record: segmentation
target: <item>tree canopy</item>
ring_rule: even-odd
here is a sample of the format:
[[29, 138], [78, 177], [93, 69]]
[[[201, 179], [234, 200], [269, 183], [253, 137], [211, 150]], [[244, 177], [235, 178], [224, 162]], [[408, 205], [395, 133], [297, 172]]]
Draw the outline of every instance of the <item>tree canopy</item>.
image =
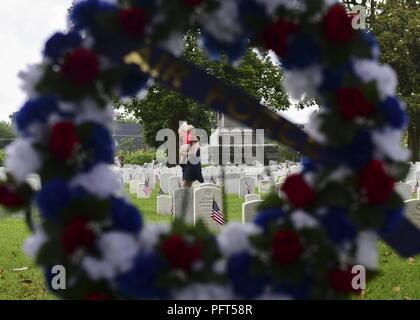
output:
[[381, 61], [391, 65], [397, 73], [399, 82], [398, 93], [407, 105], [407, 110], [410, 118], [408, 130], [408, 146], [412, 151], [412, 161], [418, 161], [420, 156], [420, 46], [420, 2], [413, 0], [386, 0], [384, 1], [377, 1], [377, 8], [375, 20], [371, 22], [371, 28], [377, 37], [381, 50]]
[[[249, 48], [238, 66], [233, 67], [228, 64], [226, 57], [216, 60], [209, 59], [201, 49], [198, 44], [199, 32], [190, 32], [186, 34], [186, 47], [182, 57], [200, 66], [210, 73], [232, 85], [238, 86], [261, 101], [270, 108], [277, 110], [285, 110], [290, 106], [289, 99], [282, 86], [282, 73], [277, 64], [273, 61], [268, 52], [261, 52]], [[195, 102], [159, 84], [155, 84], [149, 88], [147, 95], [144, 99], [132, 99], [130, 102], [118, 105], [118, 109], [123, 110], [124, 116], [138, 118], [143, 125], [146, 142], [152, 146], [157, 146], [155, 139], [157, 132], [164, 127], [177, 131], [180, 121], [186, 120], [198, 128], [205, 129], [208, 133], [216, 124], [216, 114], [206, 107]]]

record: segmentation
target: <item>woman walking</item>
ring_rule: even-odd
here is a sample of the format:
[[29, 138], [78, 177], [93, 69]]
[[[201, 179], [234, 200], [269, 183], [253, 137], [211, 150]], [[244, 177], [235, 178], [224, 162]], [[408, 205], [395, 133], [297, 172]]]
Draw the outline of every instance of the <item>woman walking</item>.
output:
[[200, 148], [198, 140], [194, 126], [188, 125], [185, 121], [181, 126], [178, 131], [182, 144], [179, 151], [179, 161], [182, 168], [183, 178], [183, 188], [191, 188], [193, 182], [198, 180], [201, 184], [204, 182], [202, 174], [201, 162], [200, 155]]

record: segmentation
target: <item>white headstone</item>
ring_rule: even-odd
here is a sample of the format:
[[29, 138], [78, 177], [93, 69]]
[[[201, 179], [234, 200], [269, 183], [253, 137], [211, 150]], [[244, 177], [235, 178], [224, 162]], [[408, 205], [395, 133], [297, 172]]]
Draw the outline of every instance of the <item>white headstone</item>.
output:
[[233, 193], [238, 194], [239, 192], [239, 181], [240, 175], [237, 173], [229, 173], [225, 174], [225, 192], [230, 194]]
[[253, 221], [257, 212], [258, 206], [264, 201], [262, 200], [255, 200], [247, 202], [246, 202], [242, 204], [242, 223], [244, 224]]
[[245, 197], [246, 194], [250, 194], [255, 192], [255, 178], [253, 177], [241, 177], [239, 180], [239, 196], [241, 197]]
[[137, 190], [136, 195], [137, 193], [137, 198], [143, 199], [147, 199], [151, 197], [150, 196], [152, 192], [153, 191], [147, 188], [146, 189], [146, 184], [142, 183], [138, 183], [137, 186]]
[[414, 200], [416, 199], [412, 200], [405, 201], [405, 214], [408, 219], [414, 224], [418, 227], [420, 228], [420, 200]]
[[271, 188], [271, 181], [267, 180], [260, 180], [258, 183], [258, 190], [260, 194], [266, 194], [270, 192]]
[[181, 177], [175, 176], [173, 176], [169, 178], [169, 195], [173, 196], [175, 190], [181, 188], [182, 188], [182, 181]]
[[169, 172], [165, 172], [160, 175], [160, 186], [163, 192], [167, 194], [169, 194], [169, 178], [174, 176], [174, 174]]
[[212, 218], [213, 201], [215, 201], [217, 205], [220, 210], [221, 215], [224, 217], [223, 207], [222, 202], [222, 193], [220, 188], [212, 187], [201, 187], [194, 190], [194, 222], [196, 223], [201, 219], [210, 231], [219, 231], [223, 226], [223, 221], [222, 221], [216, 217]]
[[192, 189], [195, 189], [201, 186], [201, 183], [198, 181], [194, 181], [192, 184]]
[[168, 195], [159, 195], [161, 196], [157, 196], [157, 214], [160, 215], [171, 215], [172, 197]]
[[129, 190], [130, 194], [136, 194], [137, 192], [137, 185], [142, 182], [139, 180], [131, 180], [129, 183]]
[[408, 200], [412, 199], [412, 186], [406, 183], [397, 183], [395, 186], [395, 190], [399, 193], [403, 200]]
[[256, 200], [261, 200], [261, 198], [259, 194], [256, 194], [252, 193], [254, 194], [249, 194], [245, 195], [245, 202], [248, 202]]
[[194, 203], [193, 199], [194, 195], [194, 190], [190, 188], [183, 188], [174, 190], [174, 210], [176, 218], [183, 218], [185, 222], [190, 224], [194, 224]]

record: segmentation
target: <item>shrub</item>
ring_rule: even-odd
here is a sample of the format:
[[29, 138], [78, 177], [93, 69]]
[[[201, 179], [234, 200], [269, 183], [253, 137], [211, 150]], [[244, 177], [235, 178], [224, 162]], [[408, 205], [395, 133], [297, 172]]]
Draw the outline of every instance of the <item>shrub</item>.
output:
[[155, 150], [145, 151], [140, 150], [138, 151], [129, 152], [121, 154], [124, 156], [124, 164], [133, 164], [142, 165], [146, 163], [151, 163], [154, 159], [156, 155], [156, 151]]

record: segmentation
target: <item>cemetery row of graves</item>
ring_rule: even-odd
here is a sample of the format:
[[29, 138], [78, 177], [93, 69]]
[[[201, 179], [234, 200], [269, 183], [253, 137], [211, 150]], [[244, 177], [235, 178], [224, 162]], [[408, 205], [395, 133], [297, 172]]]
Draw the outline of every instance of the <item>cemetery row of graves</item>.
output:
[[[180, 217], [193, 224], [201, 219], [212, 232], [218, 232], [228, 220], [246, 223], [253, 220], [264, 197], [272, 190], [279, 190], [279, 186], [287, 176], [300, 170], [300, 164], [288, 162], [269, 166], [225, 166], [222, 172], [220, 167], [214, 166], [203, 168], [204, 183], [195, 182], [191, 189], [182, 187], [182, 173], [179, 167], [168, 168], [161, 165], [146, 165], [142, 166], [128, 165], [123, 168], [113, 167], [120, 179], [123, 192], [141, 210], [146, 222], [171, 223], [174, 217]], [[22, 244], [29, 233], [22, 215], [11, 217], [1, 217], [0, 222], [0, 240], [5, 246], [0, 252], [0, 299], [54, 299], [45, 286], [42, 274], [30, 258], [25, 256], [22, 250]], [[379, 249], [381, 270], [379, 276], [372, 280], [360, 299], [420, 299], [420, 282], [417, 275], [420, 271], [420, 258], [402, 259], [383, 243], [379, 243]], [[396, 188], [404, 199], [406, 204], [406, 215], [420, 227], [420, 193], [419, 189], [420, 171], [420, 163], [412, 165], [406, 180], [397, 184]], [[39, 176], [33, 175], [28, 178], [28, 182], [36, 189], [40, 188]], [[4, 176], [4, 171], [0, 169], [0, 177]]]

